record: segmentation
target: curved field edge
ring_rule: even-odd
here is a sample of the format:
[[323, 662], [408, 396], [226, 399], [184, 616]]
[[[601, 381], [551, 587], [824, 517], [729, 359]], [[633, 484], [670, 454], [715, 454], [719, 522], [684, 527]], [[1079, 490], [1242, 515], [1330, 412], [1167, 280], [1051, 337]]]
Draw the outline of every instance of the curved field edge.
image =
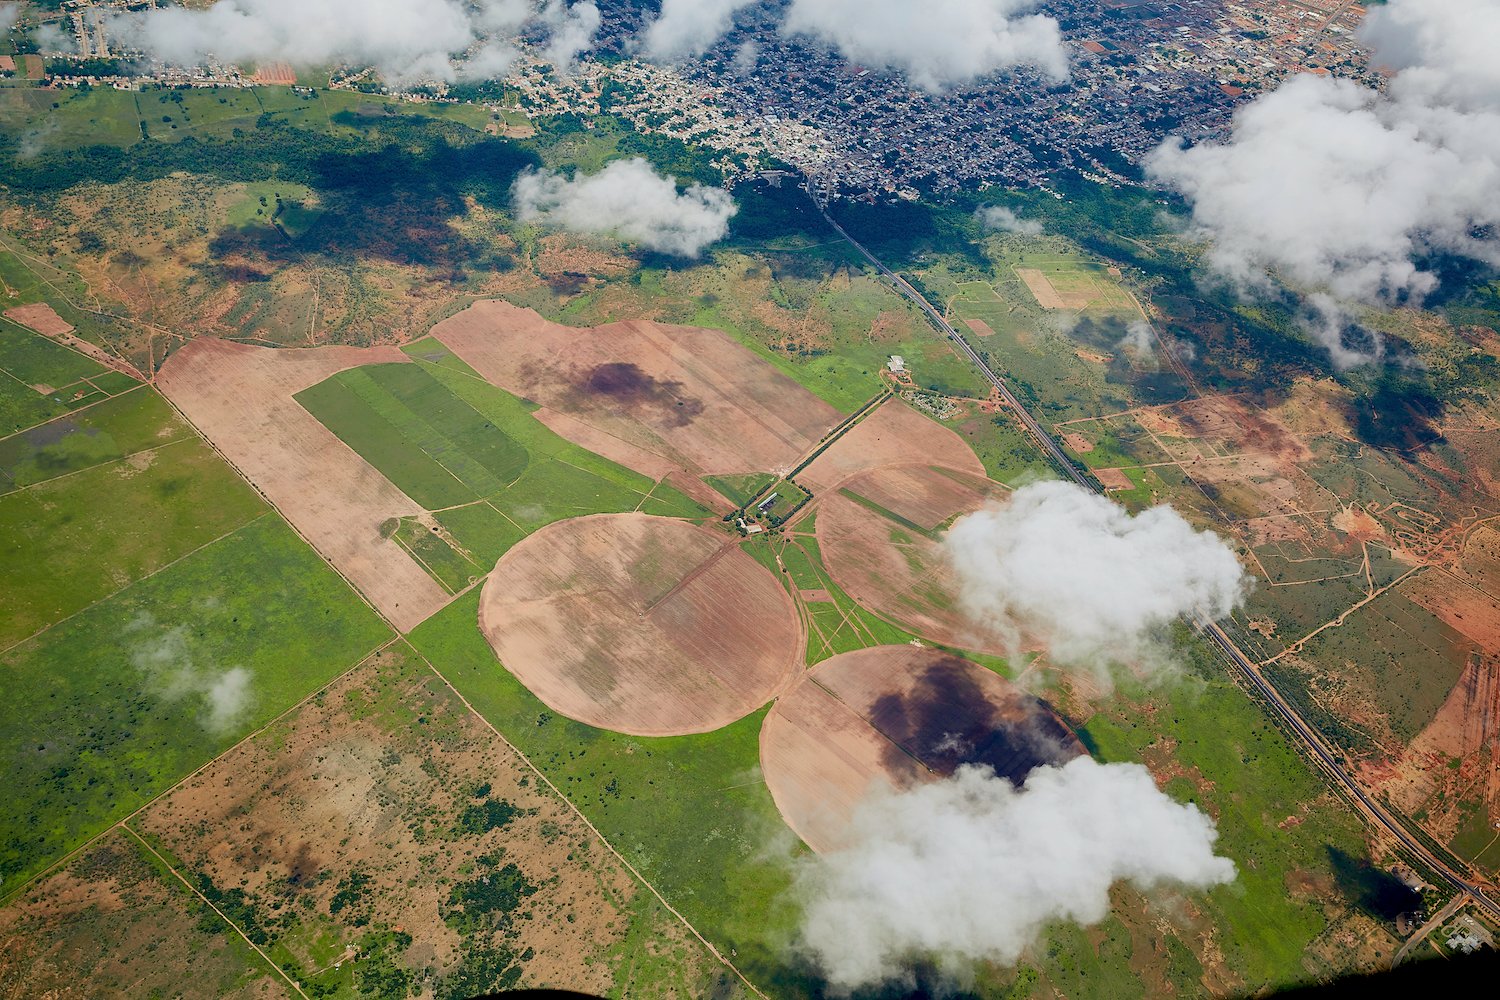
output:
[[0, 821], [0, 890], [9, 896], [39, 872], [342, 673], [391, 636], [389, 628], [278, 516], [270, 513], [0, 655], [0, 685], [10, 694], [0, 705], [0, 726], [9, 756], [9, 807]]

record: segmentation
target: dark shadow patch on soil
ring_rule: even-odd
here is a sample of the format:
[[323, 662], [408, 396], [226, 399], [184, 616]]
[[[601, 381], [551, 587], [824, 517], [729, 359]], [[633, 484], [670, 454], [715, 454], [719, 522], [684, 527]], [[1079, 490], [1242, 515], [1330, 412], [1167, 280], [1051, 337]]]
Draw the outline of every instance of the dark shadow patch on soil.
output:
[[582, 408], [592, 408], [604, 403], [628, 410], [642, 416], [651, 415], [664, 425], [679, 427], [692, 423], [705, 409], [701, 399], [684, 394], [683, 382], [657, 379], [632, 362], [609, 362], [594, 367], [573, 380], [572, 402]]
[[1062, 763], [1084, 752], [1082, 745], [1045, 703], [1018, 692], [1010, 705], [996, 705], [971, 675], [975, 667], [962, 660], [951, 657], [925, 668], [909, 696], [889, 694], [876, 701], [871, 717], [872, 724], [896, 744], [887, 749], [887, 766], [896, 767], [908, 752], [933, 771], [947, 777], [964, 764], [987, 765], [1018, 788], [1037, 766]]

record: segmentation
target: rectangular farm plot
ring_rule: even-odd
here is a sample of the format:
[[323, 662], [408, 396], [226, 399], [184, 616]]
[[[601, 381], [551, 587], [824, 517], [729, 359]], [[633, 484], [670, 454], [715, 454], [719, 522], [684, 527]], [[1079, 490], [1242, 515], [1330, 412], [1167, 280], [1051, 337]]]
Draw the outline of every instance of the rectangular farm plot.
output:
[[503, 489], [525, 470], [529, 459], [525, 449], [418, 365], [374, 365], [345, 371], [295, 396], [314, 416], [412, 498], [430, 510], [463, 504]]
[[355, 663], [391, 635], [388, 628], [282, 520], [271, 513], [0, 654], [0, 753], [7, 762], [7, 809], [0, 816], [0, 883], [7, 891], [121, 817]]
[[89, 357], [56, 343], [13, 322], [0, 322], [0, 436], [19, 431], [91, 401], [124, 391], [140, 384], [127, 376], [107, 369]]

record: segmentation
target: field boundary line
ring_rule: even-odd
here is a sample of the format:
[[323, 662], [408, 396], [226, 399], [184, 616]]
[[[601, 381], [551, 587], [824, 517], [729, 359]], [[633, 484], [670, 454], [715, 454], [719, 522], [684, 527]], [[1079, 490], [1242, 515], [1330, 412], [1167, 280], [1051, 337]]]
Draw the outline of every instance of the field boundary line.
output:
[[204, 904], [210, 908], [237, 934], [252, 948], [273, 971], [288, 983], [297, 995], [310, 1000], [299, 984], [271, 960], [269, 956], [233, 921], [197, 888], [144, 838], [126, 823], [122, 821], [120, 826], [153, 856]]
[[551, 791], [557, 795], [611, 854], [718, 960], [737, 975], [747, 988], [763, 1000], [769, 1000], [763, 992], [733, 963], [718, 950], [681, 912], [676, 909], [602, 833], [573, 801], [566, 795], [517, 747], [482, 714], [469, 701], [430, 660], [423, 651], [413, 648], [429, 668], [467, 709], [530, 769]]
[[88, 466], [19, 487], [9, 493], [0, 495], [14, 495], [39, 487], [49, 485], [88, 472], [118, 464], [138, 455], [151, 454], [193, 439], [194, 435], [189, 433], [170, 441], [151, 447], [142, 449]]
[[[141, 382], [136, 385], [117, 393], [76, 408], [0, 437], [0, 444], [54, 422], [75, 416], [111, 400], [120, 398], [147, 386], [149, 383]], [[29, 388], [30, 384], [23, 383]]]
[[136, 585], [152, 578], [184, 560], [256, 523], [275, 511], [266, 510], [240, 525], [176, 558], [145, 575], [102, 597], [81, 609], [0, 650], [0, 656], [5, 656], [22, 645], [38, 638], [53, 629], [113, 598]]
[[157, 802], [200, 774], [215, 763], [280, 722], [326, 691], [362, 664], [365, 660], [396, 642], [403, 641], [403, 637], [398, 633], [361, 655], [347, 668], [261, 726], [211, 758], [171, 785], [145, 801], [133, 811], [97, 833], [8, 892], [0, 893], [0, 908], [16, 900], [21, 893], [66, 865], [117, 828], [123, 827]]

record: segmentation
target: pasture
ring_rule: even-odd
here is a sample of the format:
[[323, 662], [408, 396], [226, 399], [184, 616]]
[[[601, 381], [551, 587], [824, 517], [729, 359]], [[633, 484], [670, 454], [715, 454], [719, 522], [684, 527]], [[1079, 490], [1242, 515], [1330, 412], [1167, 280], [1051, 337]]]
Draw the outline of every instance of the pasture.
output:
[[0, 707], [0, 726], [9, 767], [9, 806], [0, 822], [0, 891], [8, 895], [48, 864], [133, 811], [167, 787], [350, 666], [389, 636], [389, 630], [337, 575], [276, 516], [270, 512], [0, 654], [0, 684], [9, 694]]

